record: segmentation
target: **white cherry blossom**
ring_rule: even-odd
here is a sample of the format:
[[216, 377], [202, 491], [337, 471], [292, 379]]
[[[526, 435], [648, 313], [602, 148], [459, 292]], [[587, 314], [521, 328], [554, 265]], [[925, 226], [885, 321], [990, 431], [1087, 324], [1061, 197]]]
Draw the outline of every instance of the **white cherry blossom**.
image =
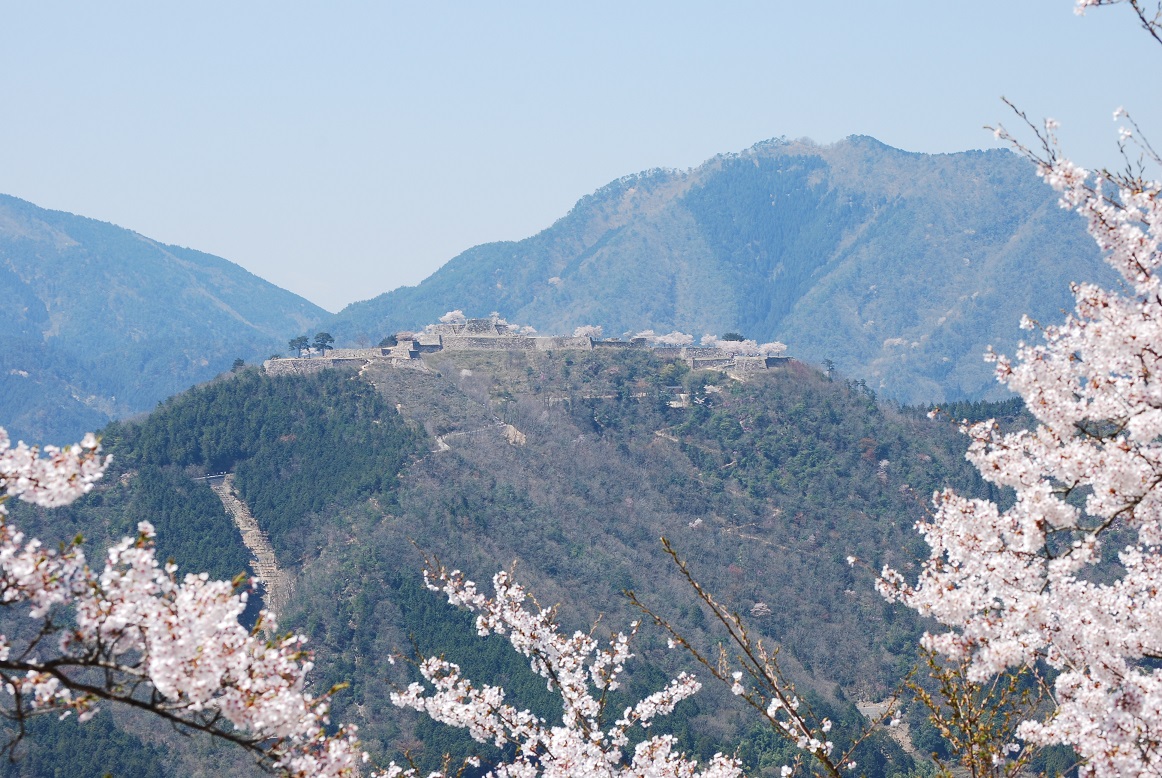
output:
[[[160, 565], [154, 554], [152, 525], [141, 521], [137, 535], [112, 545], [99, 571], [89, 566], [79, 540], [57, 552], [36, 539], [27, 539], [13, 526], [3, 501], [13, 497], [45, 507], [64, 506], [90, 490], [108, 464], [94, 436], [67, 448], [10, 446], [8, 434], [0, 427], [0, 603], [11, 609], [22, 609], [33, 623], [32, 638], [0, 636], [0, 680], [11, 698], [6, 714], [21, 718], [40, 713], [77, 714], [83, 722], [96, 714], [101, 701], [144, 709], [174, 723], [222, 737], [251, 750], [264, 764], [286, 776], [356, 776], [366, 756], [359, 749], [352, 726], [328, 735], [328, 695], [316, 696], [304, 691], [304, 678], [312, 665], [301, 638], [294, 635], [268, 640], [243, 628], [238, 619], [246, 603], [246, 592], [236, 593], [235, 583], [209, 580], [205, 574], [178, 578], [176, 565]], [[270, 632], [276, 628], [270, 613], [261, 617]]]
[[[625, 754], [630, 726], [648, 729], [656, 717], [670, 714], [677, 703], [697, 692], [701, 683], [684, 672], [659, 691], [626, 708], [611, 726], [602, 724], [607, 692], [617, 689], [626, 663], [632, 656], [629, 645], [638, 623], [629, 634], [615, 633], [604, 647], [587, 633], [561, 634], [552, 610], [542, 608], [504, 571], [493, 577], [494, 598], [486, 597], [461, 573], [432, 564], [425, 571], [426, 586], [445, 595], [450, 603], [477, 613], [476, 624], [479, 635], [502, 634], [562, 700], [562, 723], [555, 727], [530, 712], [507, 704], [503, 688], [475, 684], [461, 675], [460, 667], [441, 658], [427, 657], [416, 664], [425, 683], [416, 682], [390, 696], [394, 704], [423, 712], [438, 721], [465, 729], [477, 742], [517, 746], [512, 761], [496, 766], [490, 775], [507, 778], [534, 776], [569, 778], [576, 776], [608, 776], [612, 778], [732, 778], [741, 775], [739, 763], [719, 753], [701, 770], [696, 761], [676, 752], [674, 739], [667, 735], [652, 736], [636, 746], [631, 757]], [[391, 766], [388, 776], [416, 776], [415, 771]]]
[[[751, 339], [739, 340], [724, 340], [713, 334], [704, 334], [699, 343], [705, 348], [716, 348], [736, 356], [780, 356], [787, 350], [786, 344], [776, 341], [760, 344]], [[693, 342], [692, 337], [688, 343]]]
[[1029, 431], [1004, 432], [992, 421], [961, 427], [970, 440], [967, 456], [988, 482], [1011, 489], [1015, 499], [1008, 508], [946, 490], [935, 495], [935, 515], [917, 525], [932, 549], [914, 586], [892, 569], [882, 572], [881, 591], [952, 629], [923, 637], [923, 644], [950, 657], [971, 659], [971, 678], [982, 681], [1006, 669], [1043, 660], [1058, 671], [1054, 686], [1056, 708], [1047, 720], [1022, 722], [1017, 735], [1034, 744], [1068, 744], [1083, 758], [1083, 773], [1098, 777], [1159, 775], [1162, 768], [1162, 672], [1145, 661], [1162, 657], [1162, 274], [1162, 184], [1135, 175], [1087, 172], [1059, 154], [1053, 122], [1045, 122], [1037, 173], [1061, 195], [1061, 204], [1085, 217], [1088, 230], [1122, 279], [1122, 290], [1107, 290], [1092, 284], [1074, 284], [1075, 310], [1062, 324], [1042, 327], [1026, 318], [1024, 329], [1041, 329], [1041, 343], [1021, 345], [1014, 360], [994, 354], [998, 379], [1020, 394], [1038, 424]]

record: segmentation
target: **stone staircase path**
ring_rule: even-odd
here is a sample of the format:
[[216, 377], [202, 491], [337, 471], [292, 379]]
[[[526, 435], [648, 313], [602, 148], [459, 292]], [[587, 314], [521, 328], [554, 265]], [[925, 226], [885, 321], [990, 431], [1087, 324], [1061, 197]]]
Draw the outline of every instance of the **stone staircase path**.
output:
[[[922, 755], [912, 742], [908, 724], [902, 717], [895, 727], [887, 727], [886, 731], [908, 754], [915, 758], [922, 760], [926, 760], [926, 755]], [[859, 701], [855, 703], [859, 712], [873, 722], [881, 721], [888, 710], [894, 707], [899, 710], [898, 702], [890, 699], [878, 703], [867, 701]]]
[[242, 536], [242, 540], [253, 556], [256, 578], [265, 586], [264, 606], [277, 616], [282, 613], [289, 602], [293, 589], [293, 579], [287, 572], [279, 569], [274, 552], [267, 535], [263, 532], [245, 504], [234, 492], [234, 476], [232, 473], [210, 481], [210, 485], [221, 501], [227, 513], [231, 515]]

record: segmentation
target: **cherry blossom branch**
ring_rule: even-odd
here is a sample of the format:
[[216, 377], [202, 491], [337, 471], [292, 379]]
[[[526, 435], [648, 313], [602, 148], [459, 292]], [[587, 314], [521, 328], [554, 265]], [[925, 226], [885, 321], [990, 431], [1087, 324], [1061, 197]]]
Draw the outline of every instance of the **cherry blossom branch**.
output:
[[[436, 560], [427, 559], [424, 570], [425, 586], [446, 596], [450, 604], [475, 612], [478, 635], [503, 634], [517, 652], [528, 658], [532, 670], [548, 681], [549, 689], [559, 696], [562, 707], [562, 725], [553, 726], [526, 710], [519, 710], [505, 702], [505, 691], [497, 686], [477, 686], [462, 676], [459, 666], [438, 657], [419, 657], [415, 664], [423, 680], [391, 694], [393, 704], [423, 712], [438, 721], [465, 729], [476, 741], [516, 745], [514, 758], [496, 767], [489, 775], [561, 778], [578, 775], [599, 775], [623, 778], [634, 776], [732, 778], [741, 774], [736, 760], [717, 753], [701, 771], [696, 761], [675, 751], [675, 739], [668, 735], [653, 736], [636, 745], [631, 757], [625, 753], [630, 727], [649, 728], [655, 718], [669, 714], [679, 702], [697, 692], [701, 684], [684, 672], [661, 689], [627, 708], [611, 726], [603, 723], [608, 693], [619, 688], [626, 662], [631, 658], [630, 643], [639, 623], [634, 624], [629, 634], [614, 632], [605, 648], [590, 634], [575, 632], [568, 637], [560, 631], [553, 608], [544, 608], [513, 579], [512, 571], [497, 573], [493, 579], [493, 597], [484, 596], [459, 570], [448, 570]], [[390, 776], [417, 776], [416, 770], [391, 766]]]
[[[3, 714], [18, 723], [16, 737], [4, 749], [10, 751], [24, 735], [26, 718], [50, 713], [87, 720], [98, 712], [97, 703], [104, 701], [145, 711], [181, 729], [209, 734], [249, 750], [263, 766], [291, 778], [356, 776], [367, 756], [358, 748], [354, 726], [329, 731], [329, 697], [336, 689], [317, 697], [304, 691], [305, 676], [313, 664], [300, 636], [263, 640], [238, 622], [247, 600], [243, 576], [233, 582], [211, 581], [206, 574], [178, 578], [175, 564], [159, 564], [154, 552], [154, 527], [142, 520], [137, 535], [112, 545], [100, 570], [89, 567], [80, 538], [57, 551], [13, 527], [3, 502], [13, 497], [45, 507], [66, 505], [90, 490], [108, 464], [94, 435], [66, 448], [11, 445], [6, 432], [0, 427], [0, 605], [24, 611], [35, 625], [26, 641], [0, 635], [0, 676], [14, 706]], [[260, 627], [278, 629], [271, 615], [262, 613]]]
[[[963, 426], [970, 440], [967, 456], [988, 482], [1012, 489], [1016, 500], [1005, 510], [988, 501], [966, 499], [949, 490], [934, 495], [934, 516], [916, 524], [932, 549], [915, 585], [885, 567], [879, 586], [882, 593], [936, 619], [949, 631], [924, 636], [922, 645], [964, 666], [964, 681], [979, 684], [1015, 668], [1032, 668], [1043, 661], [1058, 672], [1053, 684], [1053, 716], [1044, 720], [1030, 715], [1015, 728], [1026, 745], [1071, 745], [1083, 760], [1082, 773], [1101, 778], [1162, 773], [1162, 671], [1144, 660], [1162, 653], [1162, 363], [1162, 184], [1145, 176], [1145, 164], [1162, 162], [1135, 122], [1120, 108], [1114, 116], [1124, 122], [1117, 147], [1127, 163], [1124, 172], [1086, 171], [1059, 151], [1055, 121], [1036, 127], [1017, 111], [1041, 147], [1035, 153], [1001, 126], [995, 132], [1034, 162], [1038, 174], [1059, 193], [1061, 206], [1082, 215], [1094, 240], [1123, 282], [1120, 292], [1074, 283], [1075, 310], [1062, 324], [1042, 328], [1040, 344], [1020, 344], [1015, 360], [989, 353], [999, 380], [1021, 395], [1036, 420], [1035, 429], [1004, 434], [993, 422]], [[1154, 40], [1162, 44], [1162, 7], [1152, 14], [1138, 0], [1126, 0]], [[1132, 539], [1119, 550], [1116, 570], [1103, 560], [1103, 545], [1115, 537]], [[1077, 9], [1114, 4], [1115, 0], [1080, 0]], [[1126, 152], [1132, 145], [1140, 151], [1136, 163]]]
[[[969, 663], [965, 660], [949, 662], [931, 651], [924, 651], [928, 674], [937, 684], [936, 694], [914, 680], [906, 684], [917, 700], [927, 708], [930, 721], [949, 745], [961, 768], [974, 778], [1012, 778], [1025, 773], [1038, 748], [1016, 742], [1015, 731], [1020, 721], [1044, 711], [1044, 702], [1051, 699], [1051, 692], [1041, 674], [1027, 668], [1001, 674], [984, 683], [968, 679]], [[937, 755], [932, 754], [942, 776], [952, 778], [954, 772]], [[1036, 695], [1028, 688], [1028, 679], [1032, 679]]]
[[[673, 624], [640, 601], [632, 591], [626, 593], [631, 602], [668, 633], [671, 647], [679, 646], [685, 650], [714, 677], [761, 715], [778, 735], [810, 756], [829, 778], [841, 778], [857, 767], [852, 755], [879, 725], [890, 719], [894, 722], [898, 707], [898, 695], [893, 695], [885, 712], [857, 737], [846, 751], [836, 755], [833, 742], [828, 737], [832, 727], [830, 720], [818, 717], [807, 702], [799, 697], [792, 682], [786, 677], [778, 661], [779, 648], [768, 649], [761, 639], [753, 639], [740, 615], [722, 604], [700, 584], [668, 539], [662, 537], [662, 544], [683, 577], [725, 630], [736, 652], [732, 660], [725, 648], [720, 645], [717, 657], [713, 659], [694, 646]], [[794, 764], [781, 768], [785, 778], [803, 763], [797, 759]]]
[[1156, 4], [1154, 13], [1150, 14], [1143, 3], [1138, 0], [1077, 0], [1075, 12], [1082, 16], [1087, 8], [1113, 5], [1125, 3], [1131, 6], [1144, 30], [1156, 41], [1162, 45], [1162, 3]]

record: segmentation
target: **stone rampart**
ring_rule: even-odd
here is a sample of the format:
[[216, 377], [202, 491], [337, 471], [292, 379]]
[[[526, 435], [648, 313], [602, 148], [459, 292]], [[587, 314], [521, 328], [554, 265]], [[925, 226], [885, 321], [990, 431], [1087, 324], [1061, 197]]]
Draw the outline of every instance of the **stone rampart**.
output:
[[693, 369], [709, 369], [730, 367], [735, 363], [735, 359], [728, 356], [727, 357], [707, 358], [692, 358], [688, 360], [689, 366]]
[[682, 349], [681, 357], [686, 359], [697, 358], [712, 358], [717, 359], [731, 356], [730, 353], [716, 347], [695, 347], [687, 346]]
[[[416, 335], [414, 339], [417, 349], [422, 350], [428, 349], [439, 350], [442, 342], [442, 335], [439, 333], [432, 333], [424, 332]], [[449, 332], [443, 334], [454, 334]]]
[[591, 347], [595, 350], [604, 349], [622, 349], [645, 348], [645, 341], [630, 341], [594, 340]]
[[405, 340], [399, 342], [393, 347], [380, 349], [380, 356], [395, 359], [418, 359], [419, 352], [415, 345], [414, 341]]
[[535, 340], [535, 347], [538, 351], [559, 350], [592, 350], [593, 346], [593, 340], [587, 336], [559, 336], [557, 337], [536, 337], [531, 340]]
[[739, 356], [734, 359], [734, 371], [741, 373], [746, 373], [764, 370], [768, 367], [766, 357], [758, 356]]
[[442, 337], [443, 351], [458, 351], [477, 350], [506, 351], [533, 350], [535, 346], [533, 339], [525, 337], [505, 336], [469, 336], [458, 335]]
[[382, 349], [378, 347], [372, 348], [348, 349], [329, 349], [327, 355], [321, 358], [344, 359], [352, 359], [357, 358], [370, 359], [381, 355]]
[[334, 349], [326, 356], [307, 358], [284, 358], [264, 361], [264, 370], [271, 375], [304, 375], [335, 367], [361, 367], [372, 362], [387, 363], [394, 367], [426, 370], [420, 355], [442, 351], [528, 351], [636, 349], [649, 349], [663, 360], [684, 360], [691, 369], [718, 369], [741, 375], [782, 365], [790, 360], [785, 356], [742, 356], [718, 347], [654, 344], [642, 336], [627, 340], [595, 340], [588, 336], [547, 336], [525, 335], [509, 330], [508, 325], [493, 319], [470, 319], [463, 322], [429, 325], [422, 333], [408, 334], [396, 346], [361, 349]]
[[790, 361], [790, 357], [780, 356], [738, 356], [733, 360], [733, 365], [728, 368], [728, 374], [734, 377], [743, 377], [749, 374], [767, 370], [772, 368], [784, 366]]
[[473, 318], [466, 321], [460, 334], [472, 336], [492, 336], [503, 335], [508, 332], [508, 326], [490, 318]]
[[369, 360], [362, 358], [346, 358], [316, 357], [314, 358], [287, 358], [266, 360], [263, 364], [264, 371], [270, 376], [297, 375], [311, 375], [330, 368], [361, 368]]

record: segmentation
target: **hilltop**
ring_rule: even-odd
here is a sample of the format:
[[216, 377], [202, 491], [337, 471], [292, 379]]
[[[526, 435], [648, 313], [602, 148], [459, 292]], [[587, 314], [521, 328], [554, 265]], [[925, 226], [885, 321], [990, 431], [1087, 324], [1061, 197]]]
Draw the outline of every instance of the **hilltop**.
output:
[[312, 347], [305, 355], [275, 356], [262, 364], [267, 375], [308, 375], [333, 367], [363, 368], [374, 364], [425, 371], [429, 369], [422, 355], [468, 351], [503, 352], [606, 352], [655, 349], [661, 360], [679, 360], [689, 368], [718, 370], [737, 378], [784, 364], [789, 358], [782, 343], [759, 344], [748, 340], [712, 341], [695, 347], [692, 336], [676, 332], [661, 336], [651, 332], [627, 339], [601, 337], [593, 328], [580, 328], [571, 336], [545, 336], [536, 334], [530, 327], [515, 327], [495, 314], [486, 318], [466, 318], [458, 311], [445, 315], [439, 324], [429, 324], [419, 333], [399, 333], [383, 345], [372, 348], [330, 349], [320, 354]]
[[843, 374], [863, 379], [880, 394], [908, 403], [1003, 397], [981, 356], [990, 344], [1011, 353], [1019, 337], [1017, 325], [1022, 313], [1050, 321], [1071, 305], [1069, 281], [1111, 282], [1110, 274], [1076, 216], [1058, 209], [1056, 196], [1036, 178], [1032, 165], [1011, 152], [996, 150], [932, 155], [905, 152], [856, 135], [829, 147], [781, 140], [762, 142], [741, 153], [721, 155], [690, 171], [656, 170], [624, 177], [586, 197], [551, 227], [526, 240], [485, 244], [465, 251], [417, 286], [402, 288], [347, 307], [326, 325], [332, 333], [350, 342], [423, 325], [452, 307], [479, 312], [498, 310], [547, 333], [566, 333], [583, 324], [602, 325], [609, 334], [678, 330], [698, 336], [735, 330], [757, 340], [782, 340], [801, 358], [816, 365], [831, 359]]

